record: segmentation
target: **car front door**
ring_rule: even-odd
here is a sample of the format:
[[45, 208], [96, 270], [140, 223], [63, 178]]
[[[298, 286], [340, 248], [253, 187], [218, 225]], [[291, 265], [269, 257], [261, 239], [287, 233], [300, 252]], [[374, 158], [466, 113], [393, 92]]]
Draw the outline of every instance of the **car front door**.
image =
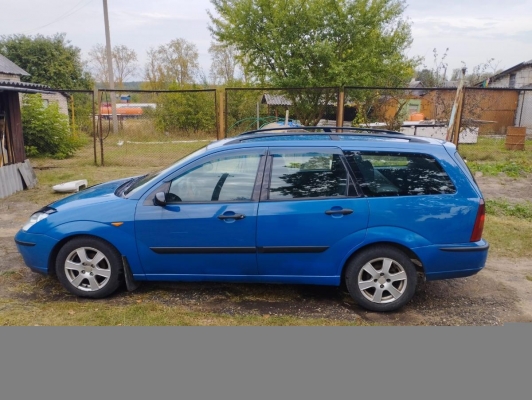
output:
[[[224, 151], [202, 158], [154, 191], [137, 207], [135, 224], [139, 255], [148, 278], [156, 280], [175, 279], [179, 276], [179, 280], [198, 280], [202, 276], [208, 276], [210, 280], [230, 276], [237, 280], [257, 273], [256, 249], [256, 220], [265, 153], [266, 148], [252, 148], [243, 150]], [[167, 205], [154, 205], [152, 199], [157, 191], [164, 191]]]
[[257, 239], [259, 274], [268, 276], [270, 281], [285, 280], [289, 277], [294, 277], [294, 282], [337, 284], [343, 263], [350, 252], [364, 240], [368, 223], [369, 211], [367, 199], [358, 195], [342, 151], [337, 148], [270, 148], [265, 173], [258, 213]]

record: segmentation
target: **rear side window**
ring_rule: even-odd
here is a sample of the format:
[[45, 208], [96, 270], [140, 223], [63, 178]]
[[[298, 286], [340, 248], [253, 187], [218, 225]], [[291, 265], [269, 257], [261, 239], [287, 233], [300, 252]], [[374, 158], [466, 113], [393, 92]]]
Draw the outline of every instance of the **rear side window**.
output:
[[334, 154], [323, 152], [303, 152], [297, 153], [289, 151], [284, 152], [280, 151], [272, 154], [272, 168], [269, 195], [269, 200], [279, 200], [332, 197], [344, 197], [348, 195], [349, 183], [348, 174], [339, 154]]
[[364, 194], [369, 197], [397, 196], [430, 195], [451, 194], [456, 192], [456, 188], [446, 172], [434, 157], [424, 154], [388, 152], [368, 152], [346, 151], [345, 154], [348, 161]]

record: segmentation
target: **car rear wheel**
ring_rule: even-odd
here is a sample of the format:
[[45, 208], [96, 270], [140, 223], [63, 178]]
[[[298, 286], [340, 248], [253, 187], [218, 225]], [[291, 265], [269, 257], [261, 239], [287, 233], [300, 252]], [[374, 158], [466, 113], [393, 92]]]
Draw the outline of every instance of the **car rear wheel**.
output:
[[121, 283], [123, 270], [120, 255], [115, 248], [106, 242], [96, 238], [90, 237], [79, 237], [73, 239], [65, 244], [59, 252], [56, 261], [56, 272], [59, 280], [66, 289], [77, 296], [92, 298], [102, 298], [114, 293]]
[[372, 311], [394, 311], [406, 304], [414, 295], [417, 282], [417, 272], [415, 266], [407, 255], [395, 247], [382, 245], [370, 248], [356, 255], [348, 264], [345, 275], [346, 286], [353, 299], [362, 307]]

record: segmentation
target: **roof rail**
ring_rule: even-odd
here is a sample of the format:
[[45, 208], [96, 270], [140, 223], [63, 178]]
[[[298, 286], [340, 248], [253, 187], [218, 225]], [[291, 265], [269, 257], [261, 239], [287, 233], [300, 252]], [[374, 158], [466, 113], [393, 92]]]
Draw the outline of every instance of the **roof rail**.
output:
[[371, 132], [387, 134], [398, 135], [406, 135], [400, 132], [382, 129], [367, 128], [351, 127], [339, 127], [317, 126], [294, 126], [287, 125], [276, 128], [266, 128], [244, 132], [236, 137], [241, 136], [270, 132], [287, 133], [298, 131], [302, 131], [308, 133], [314, 133], [310, 130], [322, 130], [318, 133], [331, 133], [334, 131], [344, 131], [367, 132]]
[[233, 144], [256, 138], [265, 138], [278, 136], [301, 135], [318, 136], [329, 135], [330, 140], [339, 140], [339, 135], [349, 135], [365, 137], [373, 137], [405, 140], [410, 142], [427, 143], [423, 138], [407, 135], [403, 133], [387, 130], [367, 128], [339, 127], [321, 127], [315, 126], [311, 127], [305, 126], [298, 127], [287, 126], [278, 128], [270, 128], [259, 130], [255, 130], [243, 133], [224, 144]]

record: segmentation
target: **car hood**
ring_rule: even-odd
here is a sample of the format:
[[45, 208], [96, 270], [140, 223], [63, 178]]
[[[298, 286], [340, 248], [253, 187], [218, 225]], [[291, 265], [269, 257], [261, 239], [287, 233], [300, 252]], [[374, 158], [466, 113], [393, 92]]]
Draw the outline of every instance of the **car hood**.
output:
[[123, 184], [133, 179], [135, 177], [130, 177], [95, 185], [69, 196], [48, 205], [48, 206], [57, 210], [64, 208], [68, 208], [75, 201], [77, 206], [84, 204], [91, 204], [103, 202], [116, 198], [115, 193], [116, 189]]

